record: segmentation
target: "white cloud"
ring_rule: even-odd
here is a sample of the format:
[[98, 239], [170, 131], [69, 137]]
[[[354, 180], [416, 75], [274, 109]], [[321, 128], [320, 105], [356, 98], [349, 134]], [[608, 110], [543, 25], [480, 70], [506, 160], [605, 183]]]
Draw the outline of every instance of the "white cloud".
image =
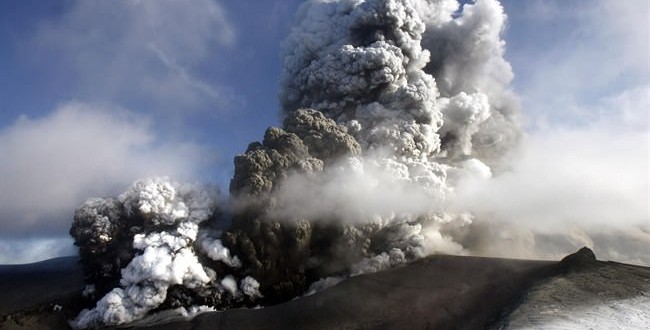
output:
[[123, 104], [125, 100], [151, 102], [166, 110], [186, 111], [208, 105], [223, 104], [230, 101], [227, 89], [200, 76], [201, 66], [218, 57], [219, 50], [234, 45], [235, 33], [222, 7], [213, 0], [181, 1], [168, 0], [150, 1], [124, 0], [120, 1], [76, 1], [60, 16], [40, 24], [32, 41], [32, 55], [40, 62], [60, 67], [60, 74], [66, 74], [67, 84], [71, 84], [79, 97]]
[[137, 178], [154, 175], [168, 175], [180, 178], [189, 178], [203, 166], [200, 147], [186, 143], [161, 142], [152, 132], [145, 118], [139, 117], [123, 109], [95, 107], [80, 102], [72, 102], [61, 106], [45, 117], [32, 119], [23, 117], [0, 131], [0, 154], [3, 160], [0, 164], [0, 231], [4, 236], [25, 234], [38, 235], [66, 234], [75, 208], [88, 197], [110, 195], [122, 190]]

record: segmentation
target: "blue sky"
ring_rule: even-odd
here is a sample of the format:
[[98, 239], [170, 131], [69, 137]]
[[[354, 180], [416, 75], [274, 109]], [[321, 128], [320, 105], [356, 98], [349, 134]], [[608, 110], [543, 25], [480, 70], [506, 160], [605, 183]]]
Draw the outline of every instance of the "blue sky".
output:
[[[184, 180], [209, 181], [225, 189], [232, 172], [232, 156], [244, 150], [249, 142], [260, 139], [267, 126], [278, 124], [278, 81], [281, 69], [282, 40], [288, 32], [299, 0], [249, 1], [201, 0], [189, 2], [164, 1], [53, 1], [26, 0], [0, 2], [0, 228], [0, 262], [26, 262], [75, 252], [66, 233], [75, 207], [88, 197], [119, 193], [135, 179], [145, 176], [165, 174]], [[578, 1], [501, 1], [510, 20], [504, 35], [508, 58], [515, 74], [514, 88], [521, 98], [533, 159], [559, 159], [578, 150], [586, 151], [581, 160], [558, 171], [589, 169], [595, 174], [583, 179], [598, 181], [614, 172], [633, 173], [620, 179], [641, 182], [640, 186], [615, 193], [635, 195], [633, 205], [648, 197], [648, 111], [650, 107], [650, 48], [649, 31], [650, 3], [643, 1], [582, 0]], [[552, 141], [565, 147], [556, 154], [548, 154]], [[603, 180], [601, 189], [608, 192], [613, 184]], [[641, 212], [642, 221], [648, 221], [647, 205]], [[597, 145], [615, 149], [598, 152]], [[558, 137], [570, 137], [574, 145]]]

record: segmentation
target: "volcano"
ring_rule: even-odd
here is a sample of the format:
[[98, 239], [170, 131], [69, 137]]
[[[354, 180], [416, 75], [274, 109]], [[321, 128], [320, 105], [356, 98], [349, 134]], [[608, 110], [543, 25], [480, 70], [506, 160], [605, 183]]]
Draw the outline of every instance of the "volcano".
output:
[[[575, 219], [582, 209], [562, 203], [572, 216], [552, 217], [552, 209], [561, 204], [555, 192], [573, 193], [574, 180], [555, 179], [555, 172], [537, 173], [548, 161], [534, 161], [519, 191], [510, 188], [521, 176], [516, 166], [526, 133], [522, 128], [520, 103], [512, 88], [513, 71], [505, 56], [506, 12], [497, 0], [462, 3], [452, 0], [308, 0], [301, 5], [285, 41], [279, 88], [279, 122], [266, 130], [234, 157], [232, 176], [226, 193], [208, 183], [185, 183], [163, 176], [138, 179], [118, 195], [87, 199], [75, 210], [69, 232], [79, 250], [79, 258], [57, 259], [31, 265], [2, 266], [3, 328], [61, 328], [206, 329], [513, 329], [537, 327], [584, 328], [607, 325], [637, 329], [648, 325], [649, 268], [598, 260], [588, 247], [557, 261], [549, 260], [586, 244], [603, 256], [646, 264], [647, 230], [635, 207], [630, 222]], [[552, 199], [538, 199], [528, 191], [536, 186], [554, 190]], [[584, 169], [567, 165], [572, 177]], [[577, 180], [584, 191], [590, 180]], [[624, 209], [608, 203], [610, 211]]]

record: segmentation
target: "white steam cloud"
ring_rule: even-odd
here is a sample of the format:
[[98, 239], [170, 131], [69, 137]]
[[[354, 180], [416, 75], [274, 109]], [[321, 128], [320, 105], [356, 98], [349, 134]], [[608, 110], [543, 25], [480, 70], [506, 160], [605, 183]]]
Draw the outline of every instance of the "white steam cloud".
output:
[[455, 208], [474, 213], [478, 218], [491, 223], [491, 232], [484, 232], [481, 254], [536, 258], [557, 258], [578, 247], [586, 245], [592, 248], [600, 258], [646, 265], [650, 265], [647, 248], [650, 244], [650, 208], [647, 197], [650, 190], [649, 157], [647, 147], [650, 142], [646, 109], [650, 108], [650, 88], [646, 86], [601, 101], [593, 110], [599, 119], [574, 127], [543, 128], [533, 132], [527, 137], [519, 155], [513, 159], [510, 171], [490, 180], [469, 179], [459, 186]]

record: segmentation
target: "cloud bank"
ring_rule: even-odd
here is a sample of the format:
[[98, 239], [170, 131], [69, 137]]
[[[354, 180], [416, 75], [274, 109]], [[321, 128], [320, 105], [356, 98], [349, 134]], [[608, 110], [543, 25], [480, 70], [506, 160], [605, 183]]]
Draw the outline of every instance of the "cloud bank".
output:
[[36, 118], [22, 117], [9, 126], [0, 129], [0, 154], [4, 155], [0, 168], [0, 231], [4, 235], [20, 235], [47, 236], [53, 233], [63, 234], [68, 228], [72, 210], [89, 195], [115, 194], [139, 177], [154, 175], [172, 175], [189, 179], [203, 165], [201, 148], [195, 144], [164, 142], [154, 133], [146, 118], [120, 108], [96, 106], [79, 102], [71, 102], [60, 106], [47, 116]]

